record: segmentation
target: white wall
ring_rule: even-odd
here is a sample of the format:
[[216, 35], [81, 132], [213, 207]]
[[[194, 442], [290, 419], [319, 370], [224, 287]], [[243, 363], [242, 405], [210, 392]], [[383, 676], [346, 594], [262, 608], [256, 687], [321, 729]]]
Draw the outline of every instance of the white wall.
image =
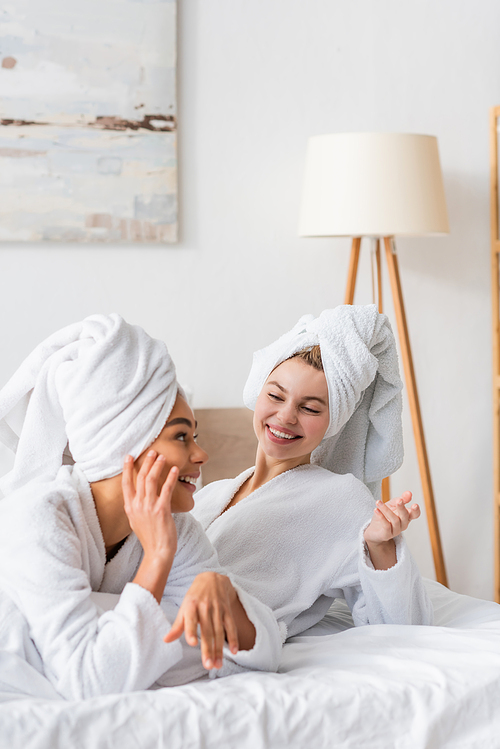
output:
[[[177, 363], [181, 379], [193, 387], [196, 407], [238, 406], [253, 351], [286, 330], [302, 314], [342, 303], [349, 247], [348, 240], [298, 239], [296, 226], [307, 136], [338, 131], [397, 131], [438, 135], [452, 231], [449, 237], [399, 240], [401, 271], [432, 474], [450, 580], [453, 589], [486, 598], [492, 595], [492, 497], [488, 109], [500, 102], [500, 6], [496, 0], [350, 0], [251, 0], [179, 0], [179, 95], [180, 115], [181, 243], [171, 248], [88, 246], [0, 245], [1, 299], [1, 383], [39, 340], [59, 327], [97, 311], [117, 311], [166, 341]], [[393, 483], [395, 493], [409, 487], [422, 499], [408, 413], [405, 409], [406, 461]], [[425, 574], [433, 576], [425, 519], [408, 533], [411, 546]], [[365, 257], [357, 302], [372, 302]]]

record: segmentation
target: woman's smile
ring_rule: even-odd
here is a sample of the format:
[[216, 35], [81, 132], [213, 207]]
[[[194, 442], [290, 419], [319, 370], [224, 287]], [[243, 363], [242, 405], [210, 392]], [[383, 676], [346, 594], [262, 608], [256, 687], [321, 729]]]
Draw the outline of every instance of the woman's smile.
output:
[[279, 427], [273, 424], [266, 423], [266, 430], [268, 438], [273, 442], [277, 444], [289, 444], [298, 440], [302, 439], [302, 436], [285, 429], [284, 427]]
[[197, 480], [200, 476], [200, 472], [194, 474], [190, 474], [179, 476], [178, 481], [183, 487], [193, 495], [196, 489]]

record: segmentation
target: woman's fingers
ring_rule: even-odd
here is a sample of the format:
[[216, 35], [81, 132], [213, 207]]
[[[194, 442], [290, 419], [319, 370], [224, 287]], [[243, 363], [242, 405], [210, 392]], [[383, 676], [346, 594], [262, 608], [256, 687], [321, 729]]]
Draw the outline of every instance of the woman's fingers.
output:
[[184, 632], [186, 641], [190, 645], [195, 647], [198, 643], [197, 631], [198, 625], [198, 616], [195, 604], [188, 602], [184, 602], [181, 607], [173, 624], [170, 630], [164, 638], [165, 643], [172, 642], [180, 638]]
[[173, 492], [175, 488], [178, 479], [179, 473], [179, 469], [177, 466], [173, 466], [170, 470], [161, 490], [160, 497], [161, 500], [166, 503], [168, 502], [169, 508], [171, 501]]
[[396, 535], [400, 532], [397, 529], [400, 523], [400, 519], [398, 515], [393, 512], [389, 507], [379, 500], [376, 505], [376, 510], [379, 514], [386, 522], [390, 528], [392, 536]]
[[122, 477], [122, 485], [125, 501], [130, 503], [134, 498], [142, 503], [146, 499], [149, 504], [154, 504], [159, 498], [164, 503], [170, 500], [178, 478], [179, 469], [175, 466], [171, 468], [160, 492], [158, 492], [158, 485], [165, 466], [165, 457], [152, 450], [147, 455], [137, 475], [134, 487], [133, 472], [134, 459], [130, 456], [125, 459]]
[[188, 608], [186, 607], [184, 618], [184, 629], [186, 642], [191, 646], [195, 647], [198, 643], [198, 637], [197, 635], [199, 619], [196, 605], [194, 603]]
[[134, 484], [133, 479], [133, 457], [129, 455], [125, 457], [124, 466], [122, 476], [122, 489], [124, 497], [126, 507], [133, 497], [135, 492]]
[[213, 635], [213, 664], [216, 669], [222, 668], [223, 650], [225, 639], [225, 633], [222, 614], [218, 608], [215, 608], [212, 613]]
[[170, 631], [164, 638], [165, 642], [172, 642], [180, 637], [184, 631], [186, 642], [192, 646], [198, 645], [198, 625], [200, 630], [200, 639], [202, 663], [206, 669], [221, 668], [223, 663], [223, 650], [226, 638], [230, 649], [234, 653], [238, 652], [238, 639], [236, 626], [231, 613], [205, 602], [198, 602], [198, 605], [194, 604], [185, 606], [184, 614], [180, 611]]
[[409, 513], [402, 498], [401, 497], [391, 509], [393, 513], [403, 524], [408, 523]]
[[407, 508], [412, 498], [412, 493], [406, 490], [400, 498], [390, 500], [390, 501], [384, 504], [381, 500], [377, 501], [372, 521], [365, 531], [365, 538], [370, 542], [378, 543], [388, 541], [394, 538], [402, 532], [407, 529], [410, 522], [420, 516], [420, 507], [415, 503]]
[[215, 636], [211, 614], [207, 605], [203, 603], [199, 606], [201, 650], [202, 663], [207, 670], [213, 668], [215, 665]]
[[223, 650], [226, 639], [232, 654], [239, 651], [239, 643], [237, 618], [233, 608], [235, 599], [239, 603], [236, 593], [228, 577], [211, 571], [197, 575], [183, 601], [178, 616], [165, 640], [170, 642], [178, 638], [183, 630], [187, 644], [194, 646], [198, 644], [198, 632], [201, 643], [201, 655], [203, 664], [207, 669], [223, 667]]
[[385, 506], [391, 508], [389, 509], [394, 510], [399, 507], [407, 505], [411, 501], [412, 497], [412, 492], [406, 491], [400, 496], [402, 497], [392, 499], [385, 504]]
[[164, 640], [167, 643], [173, 642], [181, 637], [184, 631], [184, 617], [182, 611], [179, 612], [169, 632], [165, 635]]
[[233, 654], [237, 653], [239, 649], [239, 645], [237, 627], [231, 612], [227, 612], [224, 616], [223, 621], [224, 628], [227, 642], [230, 650]]
[[154, 504], [158, 497], [158, 484], [160, 477], [165, 465], [165, 460], [164, 456], [160, 454], [154, 460], [145, 478], [145, 497], [149, 502], [150, 504]]
[[406, 492], [404, 493], [410, 496], [406, 499], [404, 494], [401, 499], [397, 500], [396, 506], [393, 509], [394, 513], [398, 515], [403, 525], [402, 530], [406, 530], [406, 529], [411, 521], [417, 519], [421, 513], [419, 505], [415, 503], [410, 507], [407, 506], [412, 497], [411, 492]]
[[[417, 519], [421, 513], [419, 505], [415, 503], [409, 508], [406, 505], [410, 502], [412, 497], [411, 492], [406, 492], [397, 500], [393, 500], [385, 505], [382, 503], [377, 503], [377, 507], [380, 511], [385, 510], [384, 516], [388, 518], [394, 528], [394, 515], [399, 521], [400, 525], [399, 532], [406, 530], [406, 529], [411, 521]], [[392, 519], [388, 513], [392, 513], [393, 517]]]
[[410, 520], [414, 520], [421, 516], [421, 512], [420, 508], [418, 504], [415, 504], [410, 508], [409, 513]]
[[144, 497], [146, 490], [146, 479], [157, 457], [157, 453], [153, 450], [150, 450], [147, 455], [137, 475], [136, 482], [136, 489], [137, 493]]
[[237, 627], [230, 609], [220, 608], [217, 604], [209, 605], [201, 604], [199, 608], [199, 618], [202, 660], [206, 668], [221, 668], [223, 663], [223, 650], [226, 640], [232, 653], [237, 654], [239, 647]]
[[165, 468], [165, 459], [163, 455], [151, 451], [141, 468], [138, 474], [137, 478], [136, 499], [143, 503], [145, 500], [147, 505], [154, 506], [159, 499], [162, 504], [167, 504], [170, 509], [171, 496], [178, 478], [178, 468], [175, 466], [171, 468], [159, 494], [158, 487], [162, 473]]

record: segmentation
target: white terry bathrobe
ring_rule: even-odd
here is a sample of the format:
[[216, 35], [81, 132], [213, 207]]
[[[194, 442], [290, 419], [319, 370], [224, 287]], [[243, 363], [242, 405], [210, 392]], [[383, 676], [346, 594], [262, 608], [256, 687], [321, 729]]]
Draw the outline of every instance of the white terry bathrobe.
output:
[[352, 612], [355, 624], [432, 624], [432, 609], [419, 572], [402, 536], [395, 538], [397, 563], [387, 571], [375, 570], [364, 545], [362, 532], [372, 517], [382, 478], [393, 473], [402, 461], [401, 389], [394, 338], [387, 317], [378, 313], [375, 306], [357, 307], [348, 305], [323, 312], [319, 318], [303, 317], [291, 331], [256, 354], [244, 393], [245, 404], [251, 409], [273, 368], [297, 352], [319, 343], [329, 392], [330, 423], [323, 442], [313, 454], [311, 463], [282, 473], [224, 512], [239, 487], [252, 475], [252, 468], [231, 480], [213, 482], [195, 494], [194, 516], [199, 520], [218, 553], [220, 564], [230, 569], [239, 584], [270, 607], [292, 637], [320, 620], [334, 599], [344, 597]]
[[[0, 665], [11, 659], [11, 669], [0, 668], [1, 688], [47, 697], [75, 699], [148, 688], [156, 683], [178, 683], [204, 674], [199, 651], [190, 657], [187, 671], [182, 667], [183, 651], [189, 647], [178, 641], [167, 645], [163, 641], [186, 591], [198, 573], [208, 570], [223, 572], [214, 551], [198, 523], [188, 514], [176, 514], [178, 548], [165, 592], [165, 605], [160, 606], [149, 591], [132, 582], [142, 557], [142, 547], [132, 532], [114, 557], [106, 564], [106, 552], [89, 482], [120, 474], [126, 453], [137, 457], [154, 441], [165, 424], [179, 391], [174, 367], [164, 344], [151, 338], [141, 329], [127, 324], [117, 315], [96, 315], [56, 333], [34, 351], [0, 393], [0, 437], [17, 452], [13, 469], [0, 483], [5, 498], [0, 501]], [[258, 633], [254, 649], [234, 656], [225, 648], [226, 673], [234, 666], [277, 669], [282, 640], [274, 615], [264, 606], [237, 587], [239, 597]], [[26, 396], [20, 407], [20, 429], [13, 424], [12, 410], [22, 396]], [[164, 675], [176, 666], [176, 678], [170, 681]], [[104, 600], [92, 592], [117, 594]]]

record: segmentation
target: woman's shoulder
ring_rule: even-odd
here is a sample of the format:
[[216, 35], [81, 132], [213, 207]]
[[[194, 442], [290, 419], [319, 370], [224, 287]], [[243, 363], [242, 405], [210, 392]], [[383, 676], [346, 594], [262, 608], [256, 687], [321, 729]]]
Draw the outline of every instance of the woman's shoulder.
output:
[[283, 474], [284, 477], [288, 476], [293, 480], [311, 481], [320, 482], [333, 485], [351, 487], [354, 489], [360, 489], [370, 493], [365, 484], [350, 473], [344, 474], [336, 473], [316, 464], [309, 463], [297, 467]]
[[85, 493], [77, 480], [69, 473], [52, 480], [36, 479], [6, 498], [0, 500], [0, 569], [5, 569], [9, 564], [9, 560], [18, 560], [20, 564], [27, 554], [31, 560], [37, 559], [44, 564], [64, 565], [81, 569], [83, 549], [88, 549], [93, 559], [97, 556], [104, 559], [104, 545], [90, 489]]
[[72, 475], [71, 471], [65, 466], [58, 474], [56, 478], [45, 479], [41, 477], [28, 483], [0, 501], [0, 514], [3, 526], [8, 521], [9, 528], [16, 522], [22, 523], [24, 527], [41, 528], [61, 520], [61, 516], [70, 515], [70, 507], [80, 500], [80, 493], [78, 483]]
[[373, 497], [366, 485], [352, 474], [339, 474], [317, 465], [311, 464], [306, 464], [283, 474], [284, 482], [301, 490], [307, 489], [311, 494], [321, 495], [325, 494], [338, 496], [354, 505], [373, 507], [374, 503]]

